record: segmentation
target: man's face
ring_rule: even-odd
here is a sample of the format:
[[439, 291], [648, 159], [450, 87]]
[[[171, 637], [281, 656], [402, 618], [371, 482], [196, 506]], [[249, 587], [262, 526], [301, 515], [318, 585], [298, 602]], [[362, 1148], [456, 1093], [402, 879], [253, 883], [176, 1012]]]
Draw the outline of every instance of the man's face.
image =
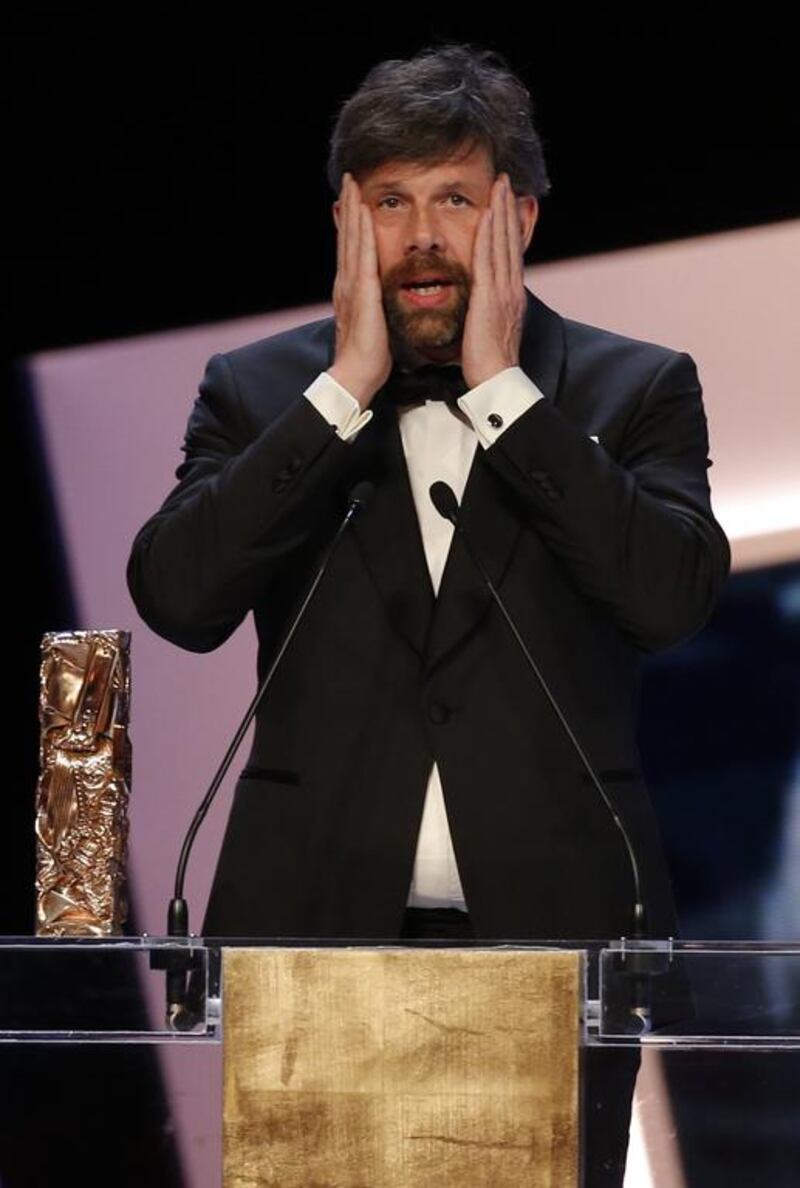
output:
[[358, 178], [362, 200], [372, 212], [384, 306], [395, 353], [415, 353], [439, 361], [458, 358], [472, 281], [473, 246], [481, 214], [488, 204], [495, 173], [489, 153], [482, 145], [465, 155], [462, 150], [440, 165], [391, 160]]

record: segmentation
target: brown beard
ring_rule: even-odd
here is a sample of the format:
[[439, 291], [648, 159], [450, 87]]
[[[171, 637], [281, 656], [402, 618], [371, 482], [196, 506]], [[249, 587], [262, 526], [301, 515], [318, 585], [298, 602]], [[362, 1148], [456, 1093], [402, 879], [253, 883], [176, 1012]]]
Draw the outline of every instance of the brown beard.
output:
[[[402, 262], [388, 271], [382, 279], [383, 303], [395, 357], [407, 355], [409, 351], [424, 354], [452, 347], [461, 342], [468, 307], [471, 278], [462, 266], [452, 261], [445, 263], [436, 255]], [[455, 299], [451, 296], [447, 308], [412, 308], [402, 301], [399, 292], [402, 285], [427, 273], [433, 273], [452, 283]]]

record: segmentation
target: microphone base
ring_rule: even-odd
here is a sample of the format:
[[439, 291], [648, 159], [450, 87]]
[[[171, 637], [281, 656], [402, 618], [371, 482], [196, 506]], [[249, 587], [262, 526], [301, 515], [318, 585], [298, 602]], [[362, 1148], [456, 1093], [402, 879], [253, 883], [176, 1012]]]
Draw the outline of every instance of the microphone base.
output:
[[165, 971], [166, 976], [166, 1024], [170, 1031], [185, 1032], [194, 1030], [205, 1019], [204, 954], [188, 946], [150, 950], [150, 969]]

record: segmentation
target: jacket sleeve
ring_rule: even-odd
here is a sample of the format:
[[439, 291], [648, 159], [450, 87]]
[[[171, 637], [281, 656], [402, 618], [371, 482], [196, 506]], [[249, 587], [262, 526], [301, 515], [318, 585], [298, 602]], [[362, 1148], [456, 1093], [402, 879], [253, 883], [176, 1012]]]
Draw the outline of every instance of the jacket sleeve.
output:
[[329, 492], [342, 467], [348, 447], [306, 398], [295, 400], [260, 432], [256, 432], [243, 409], [229, 361], [219, 354], [210, 360], [188, 423], [184, 444], [185, 459], [175, 471], [178, 482], [157, 512], [141, 528], [134, 539], [127, 567], [127, 584], [140, 616], [155, 632], [179, 646], [199, 653], [213, 650], [230, 636], [265, 588], [276, 568], [308, 539], [314, 523], [316, 498]]
[[547, 399], [539, 400], [486, 450], [487, 460], [524, 500], [532, 523], [581, 593], [604, 608], [622, 631], [648, 651], [674, 644], [698, 630], [709, 616], [730, 567], [729, 543], [711, 511], [707, 471], [709, 466], [707, 429], [696, 365], [688, 354], [675, 352], [658, 367], [631, 414], [612, 457]]

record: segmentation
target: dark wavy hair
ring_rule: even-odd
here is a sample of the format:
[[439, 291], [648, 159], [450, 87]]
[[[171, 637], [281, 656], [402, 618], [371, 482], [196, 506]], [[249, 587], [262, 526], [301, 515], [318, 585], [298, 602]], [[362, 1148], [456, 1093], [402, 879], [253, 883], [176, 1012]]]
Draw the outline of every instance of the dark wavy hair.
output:
[[438, 47], [427, 47], [409, 60], [387, 60], [372, 68], [355, 94], [343, 104], [332, 132], [326, 177], [337, 195], [340, 191], [343, 173], [349, 171], [356, 177], [394, 158], [437, 165], [450, 157], [456, 148], [486, 146], [497, 172], [508, 172], [514, 192], [542, 197], [550, 189], [540, 137], [534, 127], [530, 94], [499, 53], [462, 44], [448, 44]]

